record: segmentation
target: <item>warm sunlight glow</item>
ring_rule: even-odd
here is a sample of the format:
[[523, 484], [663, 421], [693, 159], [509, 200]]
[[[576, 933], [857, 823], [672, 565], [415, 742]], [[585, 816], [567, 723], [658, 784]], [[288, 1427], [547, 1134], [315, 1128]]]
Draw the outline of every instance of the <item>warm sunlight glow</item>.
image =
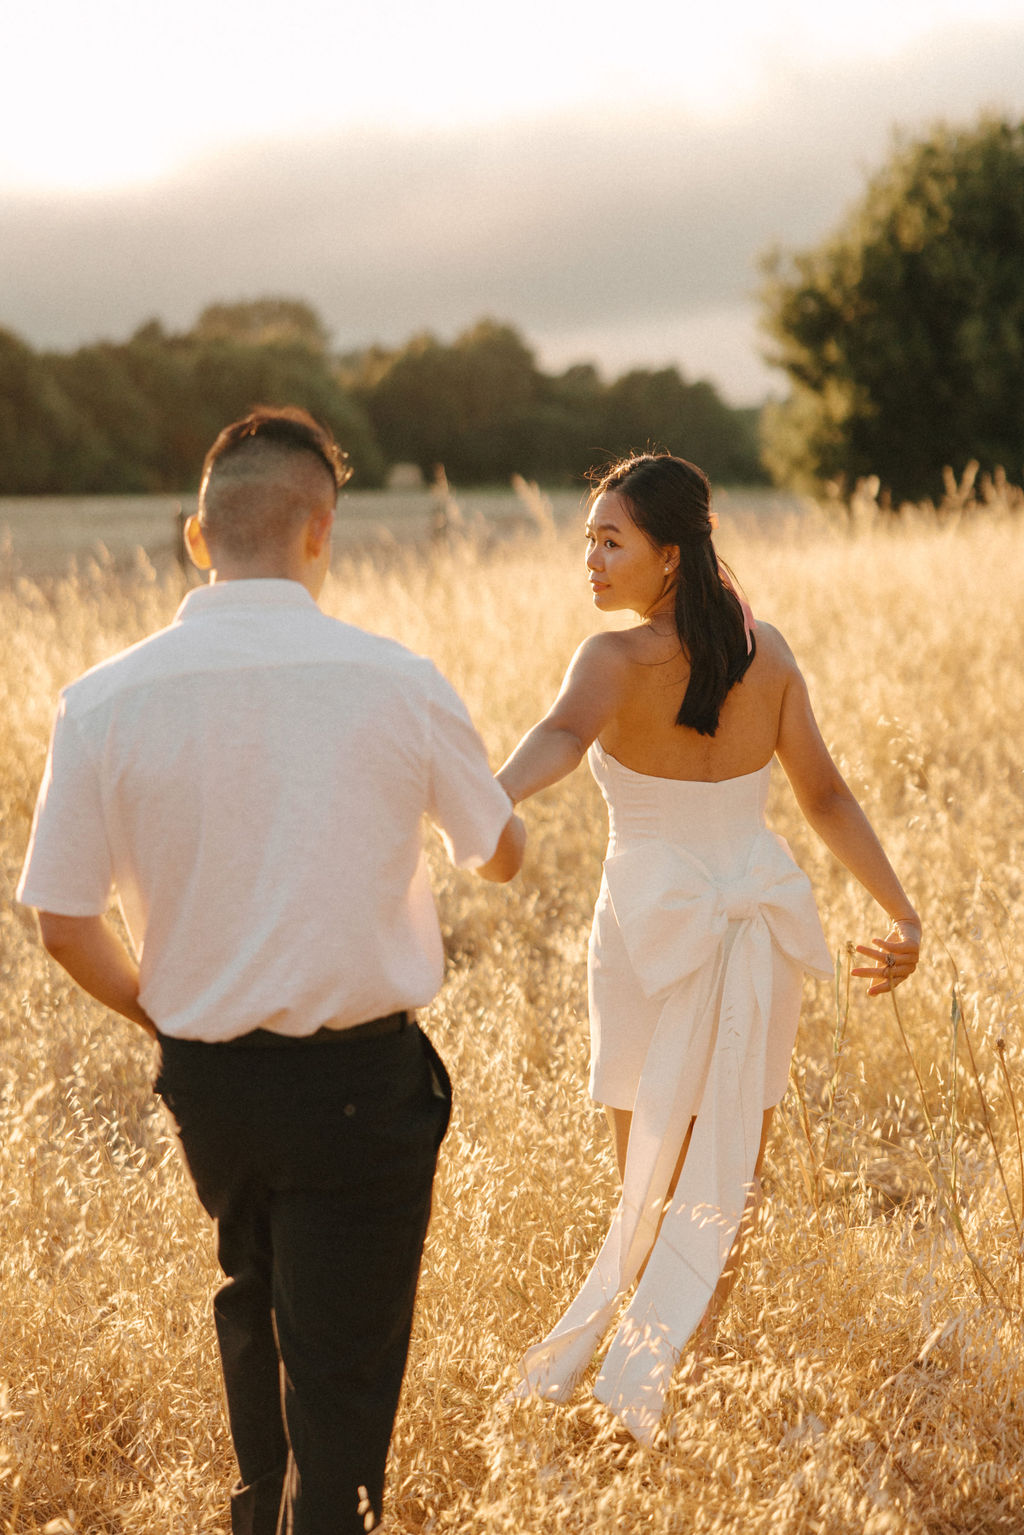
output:
[[119, 123], [90, 123], [84, 132], [70, 136], [65, 123], [39, 124], [30, 139], [14, 151], [8, 146], [0, 152], [0, 180], [22, 190], [39, 189], [85, 193], [154, 182], [174, 165], [173, 146], [143, 137], [128, 138]]
[[185, 161], [248, 139], [374, 126], [404, 131], [577, 113], [627, 120], [635, 112], [668, 107], [706, 122], [732, 118], [752, 107], [760, 85], [783, 73], [899, 56], [942, 28], [996, 24], [1019, 15], [1019, 0], [863, 0], [856, 5], [787, 0], [766, 8], [759, 0], [736, 0], [728, 6], [666, 8], [657, 0], [638, 0], [625, 11], [608, 0], [553, 6], [549, 0], [522, 0], [514, 11], [481, 5], [474, 0], [441, 0], [429, 7], [398, 0], [341, 9], [331, 0], [295, 0], [286, 14], [268, 0], [180, 0], [173, 8], [139, 5], [123, 0], [56, 0], [44, 7], [20, 7], [5, 18], [5, 81], [0, 107], [0, 186], [82, 191], [151, 180]]

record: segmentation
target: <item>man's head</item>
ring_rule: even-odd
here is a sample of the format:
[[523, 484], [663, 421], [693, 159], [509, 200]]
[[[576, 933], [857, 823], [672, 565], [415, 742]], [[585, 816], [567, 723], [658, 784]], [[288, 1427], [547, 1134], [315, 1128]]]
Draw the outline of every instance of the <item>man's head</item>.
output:
[[200, 568], [214, 567], [221, 578], [240, 575], [283, 575], [303, 579], [296, 562], [319, 557], [329, 534], [337, 492], [352, 474], [346, 457], [327, 430], [300, 408], [260, 408], [221, 431], [206, 457], [200, 487], [198, 516], [190, 520], [186, 532], [191, 555]]

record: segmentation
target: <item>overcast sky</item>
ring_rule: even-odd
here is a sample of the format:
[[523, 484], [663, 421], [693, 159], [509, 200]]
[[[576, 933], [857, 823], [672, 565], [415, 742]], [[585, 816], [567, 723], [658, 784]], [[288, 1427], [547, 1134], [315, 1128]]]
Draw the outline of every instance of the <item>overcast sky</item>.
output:
[[339, 349], [402, 341], [423, 328], [449, 338], [484, 314], [514, 323], [547, 369], [589, 359], [610, 376], [631, 365], [676, 364], [688, 379], [710, 378], [733, 403], [752, 403], [783, 384], [758, 358], [758, 257], [774, 243], [796, 249], [820, 240], [888, 154], [894, 130], [918, 134], [939, 118], [970, 123], [985, 109], [1024, 118], [1024, 0], [861, 0], [855, 5], [753, 0], [697, 7], [522, 0], [513, 12], [463, 0], [366, 0], [357, 18], [335, 0], [293, 0], [289, 10], [265, 0], [179, 0], [173, 8], [126, 0], [52, 0], [5, 20], [5, 83], [0, 108], [0, 322], [39, 349], [126, 337], [151, 316], [184, 329], [208, 302], [280, 294], [308, 299], [323, 317]]

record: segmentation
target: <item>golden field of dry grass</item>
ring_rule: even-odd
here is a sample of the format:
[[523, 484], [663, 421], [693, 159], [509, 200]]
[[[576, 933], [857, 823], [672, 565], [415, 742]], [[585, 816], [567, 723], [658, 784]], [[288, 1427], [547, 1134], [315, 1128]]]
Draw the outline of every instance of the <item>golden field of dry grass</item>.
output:
[[[919, 1535], [1023, 1531], [1022, 1035], [1024, 524], [998, 509], [940, 524], [910, 515], [896, 529], [865, 517], [846, 530], [819, 519], [719, 535], [759, 614], [781, 626], [804, 665], [823, 730], [926, 922], [922, 968], [892, 1002], [847, 987], [845, 946], [883, 931], [871, 904], [802, 825], [782, 777], [773, 787], [773, 819], [811, 875], [839, 969], [838, 985], [808, 985], [791, 1089], [775, 1121], [763, 1223], [702, 1384], [675, 1390], [659, 1450], [622, 1449], [582, 1390], [571, 1407], [499, 1405], [518, 1354], [548, 1328], [584, 1276], [615, 1199], [615, 1172], [603, 1123], [586, 1097], [585, 945], [605, 834], [599, 795], [583, 771], [525, 807], [532, 842], [523, 874], [510, 888], [490, 889], [434, 860], [451, 969], [425, 1024], [453, 1071], [457, 1110], [442, 1156], [407, 1382], [392, 1449], [386, 1531], [486, 1535], [690, 1535]], [[12, 900], [57, 690], [84, 668], [171, 618], [181, 594], [180, 575], [156, 575], [142, 559], [133, 574], [88, 567], [43, 587], [17, 580], [1, 591], [0, 740], [3, 989], [0, 1010], [0, 1531], [207, 1535], [226, 1529], [225, 1494], [233, 1474], [209, 1309], [216, 1275], [209, 1233], [149, 1089], [155, 1062], [146, 1038], [83, 997], [48, 962]], [[324, 605], [433, 656], [466, 698], [496, 763], [550, 699], [573, 648], [595, 624], [581, 576], [582, 539], [554, 534], [436, 555], [403, 550], [384, 563], [339, 559]]]

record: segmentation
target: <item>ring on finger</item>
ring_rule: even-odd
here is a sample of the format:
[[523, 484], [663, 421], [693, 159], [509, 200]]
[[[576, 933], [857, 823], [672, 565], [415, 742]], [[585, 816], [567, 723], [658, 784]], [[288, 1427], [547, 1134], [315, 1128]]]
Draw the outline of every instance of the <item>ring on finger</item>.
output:
[[896, 957], [893, 953], [888, 953], [885, 958], [885, 965], [887, 969], [892, 969], [896, 963]]

